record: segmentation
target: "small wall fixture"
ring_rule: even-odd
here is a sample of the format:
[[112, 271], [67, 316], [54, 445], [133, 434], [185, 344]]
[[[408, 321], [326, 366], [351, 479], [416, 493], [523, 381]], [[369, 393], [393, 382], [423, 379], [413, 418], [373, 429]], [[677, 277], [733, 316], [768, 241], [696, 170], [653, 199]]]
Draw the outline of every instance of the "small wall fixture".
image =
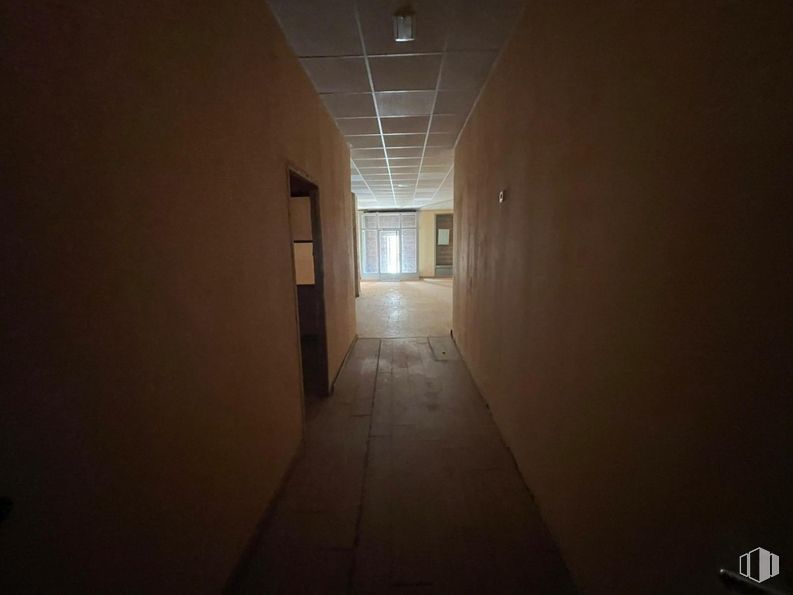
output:
[[500, 204], [504, 202], [506, 199], [506, 197], [505, 190], [501, 190], [499, 193], [498, 198]]
[[394, 14], [394, 31], [395, 41], [400, 42], [406, 42], [415, 40], [415, 13], [409, 8], [405, 8]]

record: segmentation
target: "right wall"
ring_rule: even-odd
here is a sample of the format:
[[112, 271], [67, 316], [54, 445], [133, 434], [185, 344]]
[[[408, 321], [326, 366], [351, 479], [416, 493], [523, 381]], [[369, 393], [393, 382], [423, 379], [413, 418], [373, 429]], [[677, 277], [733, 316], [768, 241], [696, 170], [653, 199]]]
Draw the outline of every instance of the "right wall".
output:
[[780, 556], [782, 573], [769, 584], [789, 585], [793, 579], [793, 373], [792, 206], [793, 156], [793, 4], [786, 1], [627, 2], [589, 3], [531, 1], [496, 66], [458, 144], [455, 159], [455, 229], [454, 332], [456, 340], [581, 591], [589, 594], [722, 593], [716, 573], [722, 567], [737, 571], [738, 556], [760, 545]]

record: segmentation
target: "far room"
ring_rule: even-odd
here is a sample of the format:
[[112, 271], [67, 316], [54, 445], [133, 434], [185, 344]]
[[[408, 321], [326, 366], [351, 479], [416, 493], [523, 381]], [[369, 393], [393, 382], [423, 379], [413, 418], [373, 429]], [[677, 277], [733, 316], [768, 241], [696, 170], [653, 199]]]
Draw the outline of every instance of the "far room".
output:
[[448, 189], [449, 198], [424, 208], [361, 208], [367, 202], [358, 198], [357, 227], [358, 264], [361, 278], [360, 295], [356, 303], [359, 337], [400, 337], [447, 336], [451, 333], [454, 219], [450, 185]]

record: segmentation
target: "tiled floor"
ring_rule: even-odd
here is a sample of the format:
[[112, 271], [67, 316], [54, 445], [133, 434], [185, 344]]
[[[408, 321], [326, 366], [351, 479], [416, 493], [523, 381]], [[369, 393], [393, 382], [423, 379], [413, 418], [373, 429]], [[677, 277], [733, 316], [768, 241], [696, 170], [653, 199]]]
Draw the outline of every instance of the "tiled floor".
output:
[[339, 379], [334, 396], [319, 402], [308, 417], [305, 449], [273, 510], [250, 563], [233, 593], [327, 594], [355, 593], [366, 594], [496, 594], [517, 593], [562, 595], [574, 593], [571, 581], [509, 454], [452, 341], [446, 336], [427, 339], [359, 339]]
[[388, 282], [362, 282], [361, 295], [356, 301], [356, 308], [359, 337], [400, 337], [441, 336], [448, 335], [451, 329], [452, 307], [452, 279], [425, 279], [418, 281]]

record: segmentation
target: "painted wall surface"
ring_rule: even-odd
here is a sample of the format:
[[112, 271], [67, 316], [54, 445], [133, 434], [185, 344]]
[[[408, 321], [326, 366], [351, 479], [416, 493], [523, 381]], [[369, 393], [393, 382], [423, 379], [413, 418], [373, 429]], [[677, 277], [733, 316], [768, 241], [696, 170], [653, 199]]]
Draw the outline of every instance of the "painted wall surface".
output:
[[425, 210], [423, 209], [418, 211], [419, 215], [419, 272], [421, 277], [435, 277], [435, 215], [439, 214], [452, 213], [454, 210]]
[[12, 498], [16, 508], [0, 529], [0, 590], [4, 593], [219, 593], [299, 446], [302, 422], [295, 298], [288, 216], [288, 162], [301, 169], [321, 187], [331, 374], [337, 369], [355, 333], [348, 149], [263, 2], [244, 1], [225, 4], [84, 2], [11, 3], [2, 20], [4, 133], [2, 330], [5, 355], [0, 392], [0, 495]]
[[[793, 581], [793, 409], [791, 236], [793, 127], [793, 4], [786, 2], [596, 3], [530, 1], [455, 150], [456, 276], [454, 284], [454, 335], [583, 593], [591, 594], [719, 593], [718, 568], [737, 569], [738, 556], [760, 545], [782, 557], [780, 585]], [[503, 206], [496, 199], [501, 188], [508, 191]]]

